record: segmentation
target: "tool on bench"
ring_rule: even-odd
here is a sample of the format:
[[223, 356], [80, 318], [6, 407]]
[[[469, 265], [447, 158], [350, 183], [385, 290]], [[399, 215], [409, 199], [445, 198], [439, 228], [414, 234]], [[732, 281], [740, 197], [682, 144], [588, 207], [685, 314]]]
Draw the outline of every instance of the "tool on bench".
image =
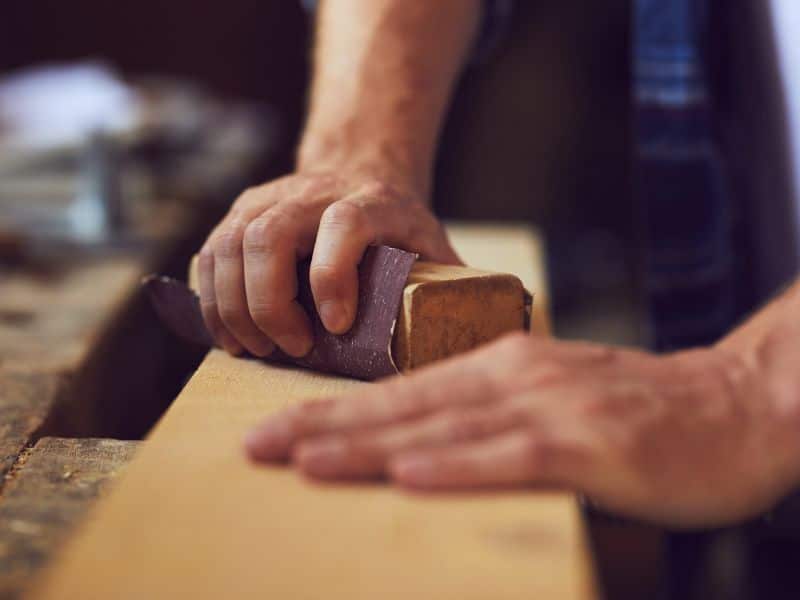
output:
[[[311, 318], [315, 343], [311, 353], [301, 358], [294, 358], [277, 351], [269, 358], [281, 362], [290, 362], [319, 371], [335, 373], [365, 380], [372, 380], [413, 369], [448, 356], [469, 350], [510, 331], [529, 328], [532, 298], [516, 276], [482, 271], [465, 267], [419, 262], [415, 254], [385, 246], [375, 246], [368, 249], [359, 267], [359, 294], [356, 320], [351, 330], [342, 335], [331, 334], [324, 327], [316, 311], [309, 283], [309, 260], [298, 265], [299, 301]], [[197, 294], [183, 283], [159, 276], [148, 276], [143, 282], [155, 309], [163, 321], [174, 333], [190, 342], [211, 347], [214, 341], [204, 326]]]

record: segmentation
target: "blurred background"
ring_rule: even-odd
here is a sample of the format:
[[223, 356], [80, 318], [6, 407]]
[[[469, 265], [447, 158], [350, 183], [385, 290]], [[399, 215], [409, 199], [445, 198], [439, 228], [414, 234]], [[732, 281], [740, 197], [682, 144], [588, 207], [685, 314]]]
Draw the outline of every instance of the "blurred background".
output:
[[[298, 0], [154, 1], [109, 3], [98, 0], [11, 0], [4, 5], [0, 37], [0, 231], [24, 228], [34, 237], [104, 238], [135, 239], [136, 215], [158, 199], [181, 197], [212, 224], [243, 186], [264, 181], [289, 170], [302, 119], [309, 69], [310, 23]], [[639, 342], [633, 259], [628, 256], [631, 222], [628, 164], [628, 0], [594, 3], [566, 0], [557, 3], [520, 3], [510, 33], [487, 59], [466, 71], [447, 124], [441, 147], [435, 200], [440, 214], [453, 219], [526, 220], [545, 228], [550, 248], [550, 276], [558, 335], [632, 344]]]

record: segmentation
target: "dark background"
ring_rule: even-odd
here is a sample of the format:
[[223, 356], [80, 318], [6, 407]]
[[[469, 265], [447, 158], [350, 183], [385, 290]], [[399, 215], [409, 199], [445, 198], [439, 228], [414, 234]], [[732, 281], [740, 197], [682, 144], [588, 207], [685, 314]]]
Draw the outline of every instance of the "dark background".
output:
[[[104, 60], [128, 76], [159, 74], [172, 75], [202, 83], [224, 97], [253, 99], [273, 106], [280, 114], [285, 134], [282, 145], [285, 153], [298, 129], [303, 108], [302, 102], [306, 79], [306, 50], [308, 46], [308, 21], [298, 2], [261, 0], [189, 0], [118, 2], [99, 0], [4, 0], [0, 23], [0, 68], [3, 72], [37, 63], [95, 58]], [[283, 167], [288, 169], [288, 154], [282, 154]]]
[[[466, 72], [444, 135], [437, 200], [446, 216], [512, 219], [525, 218], [544, 223], [573, 223], [577, 221], [614, 226], [617, 220], [609, 211], [609, 199], [624, 195], [627, 185], [627, 0], [603, 1], [601, 9], [592, 9], [580, 0], [564, 0], [558, 3], [520, 2], [510, 31], [489, 59]], [[100, 0], [5, 0], [0, 23], [0, 71], [5, 72], [38, 63], [100, 58], [129, 76], [166, 74], [201, 82], [222, 96], [256, 100], [277, 109], [283, 128], [279, 156], [272, 169], [289, 170], [292, 152], [302, 120], [311, 32], [310, 22], [297, 0], [190, 0], [119, 2]]]

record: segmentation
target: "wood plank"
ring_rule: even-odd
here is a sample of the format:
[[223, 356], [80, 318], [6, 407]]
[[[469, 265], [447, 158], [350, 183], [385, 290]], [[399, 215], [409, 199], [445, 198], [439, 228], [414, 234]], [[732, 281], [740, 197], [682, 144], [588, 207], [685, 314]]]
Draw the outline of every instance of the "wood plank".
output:
[[32, 576], [48, 561], [52, 554], [84, 516], [90, 505], [102, 495], [132, 457], [140, 442], [98, 439], [43, 438], [23, 455], [9, 476], [0, 508], [0, 599], [18, 598], [30, 584]]
[[[596, 596], [593, 571], [577, 501], [571, 494], [532, 491], [434, 496], [408, 495], [382, 485], [321, 485], [309, 483], [288, 469], [256, 467], [242, 458], [241, 441], [245, 432], [266, 414], [305, 398], [339, 394], [362, 383], [228, 356], [213, 350], [152, 434], [115, 492], [98, 509], [85, 528], [69, 545], [34, 597], [59, 599], [192, 597], [283, 598], [592, 598]], [[477, 236], [476, 247], [488, 242], [490, 252], [481, 254], [481, 267], [504, 271], [521, 254], [516, 271], [532, 287], [542, 277], [529, 234], [514, 235], [506, 230], [453, 230], [454, 241], [465, 256], [474, 250], [469, 241]]]

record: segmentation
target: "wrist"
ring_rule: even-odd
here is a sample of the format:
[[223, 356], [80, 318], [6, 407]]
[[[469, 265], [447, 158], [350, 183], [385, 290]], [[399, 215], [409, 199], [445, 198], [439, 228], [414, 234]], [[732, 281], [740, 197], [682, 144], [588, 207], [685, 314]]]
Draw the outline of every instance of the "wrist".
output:
[[772, 486], [779, 490], [779, 497], [800, 486], [800, 408], [799, 379], [795, 368], [787, 369], [776, 358], [776, 353], [781, 354], [779, 347], [783, 346], [783, 335], [774, 331], [771, 327], [763, 328], [747, 324], [716, 344], [714, 350], [721, 359], [727, 383], [733, 394], [738, 395], [754, 426], [762, 429], [769, 455], [761, 457], [764, 462], [764, 471], [771, 473]]
[[425, 203], [429, 203], [432, 177], [433, 149], [418, 148], [406, 135], [393, 135], [390, 127], [374, 128], [368, 132], [362, 127], [344, 125], [336, 128], [307, 130], [303, 137], [296, 156], [296, 171], [307, 173], [330, 172], [346, 177], [375, 180], [391, 185], [405, 194]]

